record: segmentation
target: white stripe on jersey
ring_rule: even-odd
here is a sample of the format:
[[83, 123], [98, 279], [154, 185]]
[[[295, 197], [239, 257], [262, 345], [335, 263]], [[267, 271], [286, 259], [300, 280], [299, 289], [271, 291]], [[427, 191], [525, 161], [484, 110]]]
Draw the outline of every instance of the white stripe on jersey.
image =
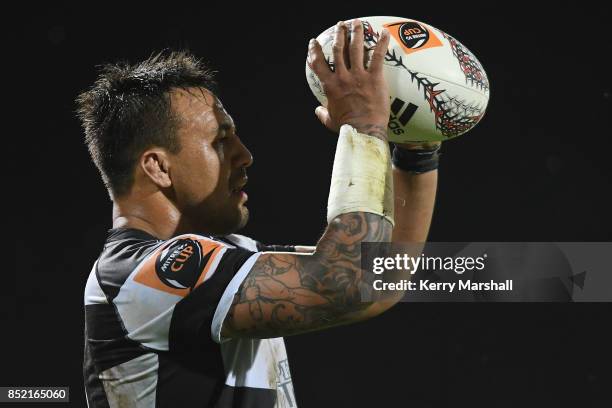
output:
[[96, 304], [107, 304], [108, 302], [106, 296], [100, 286], [96, 275], [96, 271], [98, 262], [96, 261], [89, 275], [86, 285], [84, 296], [84, 301], [85, 305]]
[[226, 236], [227, 239], [234, 243], [238, 246], [251, 251], [256, 252], [258, 251], [256, 241], [249, 237], [237, 234], [231, 234]]
[[221, 333], [222, 325], [231, 306], [235, 295], [238, 291], [242, 283], [261, 253], [255, 253], [245, 262], [232, 279], [226, 288], [215, 310], [211, 330], [212, 337], [215, 342], [220, 343], [225, 340], [221, 340]]
[[146, 408], [155, 407], [159, 363], [157, 354], [153, 353], [148, 353], [106, 370], [100, 373], [99, 377], [104, 387], [110, 408]]
[[159, 350], [169, 351], [168, 334], [172, 314], [175, 304], [183, 297], [160, 291], [133, 281], [133, 278], [150, 256], [155, 256], [158, 251], [154, 251], [151, 255], [143, 260], [140, 264], [130, 275], [113, 301], [117, 308], [121, 320], [130, 338], [148, 347]]

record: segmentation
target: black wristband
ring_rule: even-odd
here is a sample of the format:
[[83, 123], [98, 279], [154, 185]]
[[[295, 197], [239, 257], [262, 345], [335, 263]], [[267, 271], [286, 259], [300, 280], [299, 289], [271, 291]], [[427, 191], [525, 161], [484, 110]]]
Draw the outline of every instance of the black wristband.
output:
[[441, 144], [440, 144], [432, 148], [426, 149], [406, 149], [395, 146], [394, 147], [392, 155], [392, 162], [395, 167], [405, 171], [417, 174], [425, 173], [437, 169], [439, 164], [440, 150]]

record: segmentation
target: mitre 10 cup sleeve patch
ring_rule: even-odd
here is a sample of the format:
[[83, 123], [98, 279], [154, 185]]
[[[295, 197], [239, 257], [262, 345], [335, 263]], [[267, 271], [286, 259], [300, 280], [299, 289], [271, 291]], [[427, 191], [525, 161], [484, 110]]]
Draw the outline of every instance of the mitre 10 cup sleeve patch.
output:
[[134, 281], [158, 290], [184, 297], [203, 282], [207, 274], [211, 272], [211, 268], [223, 247], [221, 243], [210, 240], [193, 237], [182, 237], [171, 241], [157, 250], [154, 255], [147, 260], [134, 277]]

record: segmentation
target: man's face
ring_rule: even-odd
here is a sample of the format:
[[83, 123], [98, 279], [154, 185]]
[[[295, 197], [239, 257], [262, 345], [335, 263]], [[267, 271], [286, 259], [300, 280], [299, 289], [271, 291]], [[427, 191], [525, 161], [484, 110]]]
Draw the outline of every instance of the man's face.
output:
[[170, 177], [172, 181], [175, 202], [184, 217], [180, 222], [195, 228], [195, 232], [214, 234], [227, 234], [242, 228], [247, 222], [249, 213], [245, 205], [248, 196], [242, 190], [247, 180], [246, 168], [252, 164], [253, 158], [236, 134], [236, 129], [232, 119], [215, 96], [207, 90], [191, 87], [189, 90], [176, 90], [171, 93], [171, 106], [178, 119], [177, 133], [181, 148], [179, 152], [171, 157]]

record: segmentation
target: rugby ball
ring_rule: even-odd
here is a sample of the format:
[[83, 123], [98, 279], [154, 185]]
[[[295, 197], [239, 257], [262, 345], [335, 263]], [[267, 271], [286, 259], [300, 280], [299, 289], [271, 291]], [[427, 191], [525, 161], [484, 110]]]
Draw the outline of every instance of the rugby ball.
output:
[[[401, 17], [376, 16], [359, 18], [364, 26], [364, 49], [370, 56], [384, 27], [389, 31], [390, 39], [384, 62], [384, 75], [390, 92], [390, 118], [388, 126], [389, 140], [393, 142], [444, 141], [461, 135], [469, 131], [483, 118], [489, 99], [490, 87], [486, 72], [474, 54], [452, 36], [425, 23]], [[331, 26], [316, 38], [322, 48], [329, 66], [333, 70], [334, 64], [332, 50], [335, 26]], [[321, 104], [326, 107], [327, 100], [321, 82], [306, 62], [306, 77], [311, 90]]]

